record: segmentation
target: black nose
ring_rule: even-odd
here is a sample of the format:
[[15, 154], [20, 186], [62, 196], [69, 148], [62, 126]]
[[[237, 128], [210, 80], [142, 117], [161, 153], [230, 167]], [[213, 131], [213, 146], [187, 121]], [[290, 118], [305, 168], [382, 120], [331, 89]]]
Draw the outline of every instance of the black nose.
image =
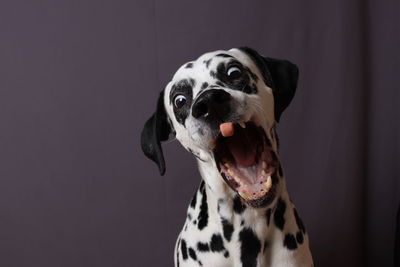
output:
[[231, 95], [225, 91], [220, 89], [210, 89], [201, 94], [196, 100], [192, 108], [192, 117], [199, 119], [203, 118], [209, 120], [216, 119], [222, 121], [229, 115], [230, 111], [230, 103]]

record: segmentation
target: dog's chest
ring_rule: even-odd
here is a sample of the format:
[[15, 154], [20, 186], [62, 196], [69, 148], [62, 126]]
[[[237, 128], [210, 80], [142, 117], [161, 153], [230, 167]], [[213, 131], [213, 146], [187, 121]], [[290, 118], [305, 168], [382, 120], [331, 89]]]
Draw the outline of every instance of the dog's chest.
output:
[[267, 266], [266, 258], [268, 243], [268, 234], [273, 226], [271, 223], [271, 210], [267, 210], [257, 211], [249, 209], [237, 198], [226, 200], [221, 199], [217, 200], [210, 199], [207, 195], [205, 187], [202, 185], [193, 199], [188, 209], [188, 213], [187, 218], [181, 233], [177, 241], [175, 250], [176, 266], [212, 266], [216, 267], [229, 266], [255, 266], [260, 267]]

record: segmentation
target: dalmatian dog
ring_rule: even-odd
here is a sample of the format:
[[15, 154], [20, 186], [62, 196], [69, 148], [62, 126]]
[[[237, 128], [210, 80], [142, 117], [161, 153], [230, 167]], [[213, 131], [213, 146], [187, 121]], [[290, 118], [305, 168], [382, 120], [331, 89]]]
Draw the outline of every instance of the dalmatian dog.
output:
[[279, 159], [276, 126], [284, 109], [288, 106], [293, 97], [297, 86], [298, 68], [288, 61], [264, 57], [251, 48], [243, 47], [226, 51], [221, 50], [204, 54], [194, 61], [189, 62], [180, 67], [166, 87], [160, 94], [155, 112], [145, 124], [141, 137], [141, 144], [144, 154], [158, 165], [161, 175], [165, 174], [165, 163], [161, 143], [174, 135], [187, 151], [196, 157], [202, 180], [188, 208], [186, 220], [177, 240], [175, 248], [175, 267], [200, 266], [221, 267], [226, 266], [261, 267], [270, 266], [277, 267], [314, 266], [305, 227], [287, 193], [283, 170]]

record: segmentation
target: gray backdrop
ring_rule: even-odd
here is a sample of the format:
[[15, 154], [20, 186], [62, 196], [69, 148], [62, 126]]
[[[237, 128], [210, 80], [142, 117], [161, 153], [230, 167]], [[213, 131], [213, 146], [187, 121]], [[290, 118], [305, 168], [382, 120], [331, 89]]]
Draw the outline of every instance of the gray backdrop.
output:
[[167, 164], [167, 175], [160, 178], [156, 166], [142, 155], [139, 146], [139, 135], [144, 122], [154, 110], [157, 95], [180, 65], [208, 51], [247, 45], [268, 56], [289, 59], [300, 67], [299, 87], [294, 100], [283, 116], [278, 128], [282, 144], [281, 151], [287, 176], [288, 189], [302, 216], [308, 230], [316, 266], [391, 266], [394, 241], [395, 215], [400, 196], [399, 88], [400, 6], [398, 0], [280, 1], [94, 1], [38, 1], [1, 0], [0, 8], [0, 266], [172, 266], [174, 241], [185, 218], [186, 207], [200, 180], [193, 158], [174, 141], [167, 143], [164, 147]]

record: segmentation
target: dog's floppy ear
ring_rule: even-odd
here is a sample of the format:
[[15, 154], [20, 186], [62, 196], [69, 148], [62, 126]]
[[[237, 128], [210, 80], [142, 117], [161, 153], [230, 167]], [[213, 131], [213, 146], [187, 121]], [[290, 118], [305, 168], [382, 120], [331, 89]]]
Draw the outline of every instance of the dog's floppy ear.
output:
[[155, 112], [146, 122], [142, 131], [141, 136], [141, 146], [142, 150], [147, 157], [155, 162], [158, 166], [161, 175], [164, 175], [166, 170], [164, 157], [161, 145], [161, 141], [167, 140], [171, 131], [171, 127], [168, 121], [166, 112], [165, 107], [163, 101], [164, 95], [164, 91], [162, 91], [159, 96], [157, 103], [157, 107]]
[[298, 67], [294, 64], [286, 60], [275, 59], [261, 56], [254, 50], [250, 48], [246, 47], [238, 48], [246, 53], [256, 64], [264, 78], [264, 82], [273, 89], [274, 99], [274, 107], [275, 119], [278, 123], [282, 113], [287, 107], [290, 103], [294, 96], [297, 86], [298, 76], [299, 74]]

